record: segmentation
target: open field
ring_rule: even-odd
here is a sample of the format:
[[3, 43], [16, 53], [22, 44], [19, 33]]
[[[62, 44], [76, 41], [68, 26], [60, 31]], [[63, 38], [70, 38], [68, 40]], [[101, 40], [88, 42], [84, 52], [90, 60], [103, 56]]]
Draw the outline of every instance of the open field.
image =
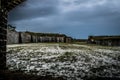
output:
[[25, 72], [23, 73], [39, 75], [45, 76], [48, 75], [55, 77], [63, 77], [64, 79], [71, 80], [81, 80], [86, 78], [95, 77], [111, 77], [120, 78], [120, 47], [107, 47], [99, 46], [91, 45], [93, 46], [87, 45], [60, 43], [61, 44], [56, 43], [40, 43], [36, 44], [21, 44], [7, 45], [7, 66], [9, 69], [10, 70], [19, 70]]

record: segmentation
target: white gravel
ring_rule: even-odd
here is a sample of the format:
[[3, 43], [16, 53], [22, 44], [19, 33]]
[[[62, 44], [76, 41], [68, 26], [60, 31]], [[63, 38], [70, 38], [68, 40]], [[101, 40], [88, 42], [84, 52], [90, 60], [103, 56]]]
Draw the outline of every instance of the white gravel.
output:
[[8, 45], [7, 48], [8, 53], [7, 56], [7, 65], [10, 70], [22, 70], [26, 73], [29, 73], [39, 75], [51, 75], [56, 77], [57, 76], [63, 76], [65, 79], [70, 80], [81, 80], [85, 78], [83, 77], [90, 77], [99, 76], [104, 77], [108, 76], [109, 77], [120, 77], [120, 47], [116, 47], [108, 48], [110, 47], [92, 46], [83, 45], [71, 44], [49, 44], [41, 43], [39, 44], [22, 44]]

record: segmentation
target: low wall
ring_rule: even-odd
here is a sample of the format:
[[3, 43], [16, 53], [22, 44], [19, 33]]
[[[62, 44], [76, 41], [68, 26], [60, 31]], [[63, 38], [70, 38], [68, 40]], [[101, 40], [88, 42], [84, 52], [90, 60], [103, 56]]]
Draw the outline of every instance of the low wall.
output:
[[15, 44], [19, 43], [19, 33], [15, 31], [13, 31], [7, 30], [7, 44]]
[[31, 35], [24, 32], [19, 32], [19, 43], [31, 43]]
[[14, 30], [7, 30], [7, 44], [11, 44], [26, 43], [31, 43], [46, 42], [67, 42], [65, 43], [70, 42], [72, 42], [72, 38], [66, 36], [62, 36], [58, 34], [57, 33], [58, 36], [55, 35], [55, 36], [51, 34], [52, 35], [48, 34], [48, 35], [44, 33], [40, 33], [40, 34], [44, 34], [44, 36], [42, 35], [38, 35], [34, 33], [33, 34], [26, 32], [18, 32]]

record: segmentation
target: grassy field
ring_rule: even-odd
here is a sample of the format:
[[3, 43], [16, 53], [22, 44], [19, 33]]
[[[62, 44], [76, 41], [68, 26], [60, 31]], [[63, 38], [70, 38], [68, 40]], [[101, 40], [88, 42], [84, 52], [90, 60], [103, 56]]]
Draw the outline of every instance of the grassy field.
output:
[[32, 43], [34, 44], [21, 44], [7, 45], [7, 65], [8, 69], [14, 71], [14, 70], [18, 70], [23, 72], [27, 74], [39, 75], [44, 76], [48, 75], [55, 77], [63, 77], [64, 79], [71, 80], [84, 80], [85, 78], [98, 77], [109, 77], [120, 78], [120, 47], [110, 47], [93, 45], [89, 45], [77, 43], [76, 44], [60, 43], [61, 44], [55, 43], [36, 43], [38, 44]]

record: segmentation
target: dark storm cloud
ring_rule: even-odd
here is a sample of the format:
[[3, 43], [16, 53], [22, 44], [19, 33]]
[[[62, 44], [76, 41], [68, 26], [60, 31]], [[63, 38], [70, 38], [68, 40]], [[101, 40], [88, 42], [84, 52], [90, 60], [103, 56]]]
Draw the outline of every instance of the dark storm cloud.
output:
[[120, 4], [120, 0], [29, 0], [23, 4], [12, 11], [10, 12], [9, 17], [9, 23], [14, 24], [16, 25], [18, 30], [27, 30], [41, 32], [58, 32], [67, 34], [73, 37], [80, 38], [87, 38], [88, 35], [120, 35]]
[[28, 19], [35, 19], [33, 18], [48, 16], [53, 15], [58, 12], [57, 11], [57, 10], [55, 6], [56, 6], [56, 1], [55, 0], [49, 1], [51, 0], [27, 0], [26, 2], [16, 8], [12, 11], [10, 12], [9, 17], [9, 21], [16, 21]]

